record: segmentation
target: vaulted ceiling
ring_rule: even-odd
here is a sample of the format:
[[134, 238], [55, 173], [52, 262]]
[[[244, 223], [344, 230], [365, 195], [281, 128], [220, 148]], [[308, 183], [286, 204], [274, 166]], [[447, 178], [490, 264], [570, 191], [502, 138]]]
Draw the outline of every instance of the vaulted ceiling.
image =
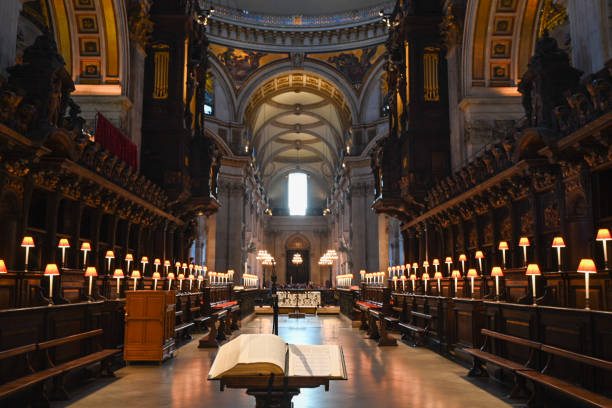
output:
[[272, 94], [260, 100], [256, 107], [249, 112], [249, 120], [252, 146], [255, 152], [256, 161], [263, 176], [264, 185], [273, 204], [282, 207], [287, 175], [292, 172], [299, 171], [307, 173], [309, 178], [311, 206], [323, 206], [331, 185], [332, 176], [339, 165], [340, 155], [344, 145], [346, 122], [342, 117], [338, 108], [338, 101], [312, 89], [294, 86], [290, 89]]

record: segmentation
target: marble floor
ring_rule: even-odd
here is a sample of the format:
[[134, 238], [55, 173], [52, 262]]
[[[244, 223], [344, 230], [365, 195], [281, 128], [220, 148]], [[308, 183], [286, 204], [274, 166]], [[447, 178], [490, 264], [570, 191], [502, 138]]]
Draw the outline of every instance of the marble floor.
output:
[[[343, 346], [349, 380], [331, 382], [329, 393], [322, 388], [306, 389], [293, 399], [295, 408], [342, 407], [346, 404], [352, 408], [415, 407], [429, 408], [480, 407], [513, 407], [503, 396], [507, 391], [486, 379], [474, 379], [466, 377], [467, 369], [425, 348], [413, 348], [400, 342], [398, 347], [379, 348], [374, 341], [365, 339], [363, 332], [351, 327], [349, 322], [337, 316], [308, 317], [304, 319], [290, 319], [282, 315], [279, 322], [279, 333], [288, 343], [303, 344], [339, 344]], [[131, 365], [116, 371], [116, 378], [93, 381], [74, 391], [70, 401], [55, 403], [51, 407], [91, 408], [188, 407], [254, 407], [254, 399], [246, 395], [243, 390], [230, 389], [220, 392], [218, 383], [205, 380], [217, 349], [197, 349], [197, 340], [202, 334], [194, 334], [194, 340], [179, 349], [174, 358], [160, 366], [145, 364]], [[242, 333], [271, 333], [272, 318], [268, 316], [258, 316], [242, 327]]]

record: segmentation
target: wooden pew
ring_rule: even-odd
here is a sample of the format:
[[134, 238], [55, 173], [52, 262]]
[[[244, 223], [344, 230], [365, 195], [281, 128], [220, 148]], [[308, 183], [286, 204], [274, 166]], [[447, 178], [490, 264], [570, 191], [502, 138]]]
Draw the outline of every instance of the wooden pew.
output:
[[557, 377], [548, 374], [549, 369], [553, 364], [553, 359], [560, 358], [570, 360], [585, 366], [612, 371], [612, 362], [592, 357], [555, 347], [542, 344], [540, 350], [548, 356], [545, 367], [542, 371], [528, 370], [521, 370], [516, 372], [521, 378], [530, 380], [534, 385], [532, 394], [528, 403], [529, 407], [546, 405], [546, 401], [542, 397], [541, 392], [543, 388], [547, 388], [581, 402], [589, 406], [602, 407], [612, 407], [612, 399]]
[[[198, 347], [201, 348], [207, 348], [211, 347], [215, 348], [219, 346], [219, 342], [226, 340], [225, 333], [225, 321], [227, 317], [228, 311], [226, 310], [220, 310], [210, 315], [207, 324], [209, 329], [209, 333], [200, 339]], [[219, 328], [217, 328], [217, 323], [219, 323]]]
[[[481, 333], [484, 338], [483, 346], [479, 349], [463, 349], [473, 357], [473, 366], [467, 376], [488, 376], [487, 371], [482, 367], [483, 362], [490, 363], [512, 373], [514, 378], [514, 387], [509, 396], [511, 398], [519, 397], [524, 388], [524, 380], [520, 375], [520, 371], [534, 371], [531, 365], [535, 363], [536, 351], [540, 350], [542, 344], [537, 342], [493, 331], [482, 328]], [[524, 363], [519, 363], [511, 360], [505, 357], [505, 348], [501, 346], [502, 342], [511, 343], [515, 345], [524, 347], [529, 349], [529, 359]], [[496, 339], [496, 345], [491, 344]], [[490, 351], [492, 348], [495, 352]]]
[[175, 316], [175, 326], [174, 330], [175, 334], [175, 341], [177, 344], [183, 341], [187, 341], [191, 340], [191, 335], [190, 331], [195, 324], [192, 320], [190, 308], [190, 298], [188, 294], [178, 294], [176, 303]]
[[[398, 326], [402, 334], [402, 340], [407, 341], [408, 339], [408, 334], [410, 334], [413, 339], [412, 345], [415, 347], [419, 345], [423, 345], [423, 342], [430, 330], [432, 322], [432, 317], [431, 315], [411, 310], [410, 314], [411, 318], [410, 322], [399, 322]], [[418, 325], [418, 318], [426, 322], [422, 327]]]
[[[53, 379], [55, 384], [56, 396], [63, 399], [68, 399], [68, 394], [64, 387], [64, 379], [65, 375], [76, 369], [85, 367], [100, 362], [103, 372], [109, 376], [113, 376], [112, 365], [112, 357], [122, 351], [118, 349], [102, 349], [99, 341], [94, 342], [93, 339], [99, 339], [103, 333], [102, 328], [47, 341], [41, 343], [28, 345], [0, 352], [0, 360], [24, 355], [27, 368], [29, 374], [22, 376], [0, 385], [0, 400], [4, 399], [24, 390], [35, 387], [40, 387], [37, 397], [42, 398], [42, 404], [48, 404], [44, 390], [43, 383], [49, 379]], [[80, 357], [63, 362], [57, 358], [58, 353], [56, 349], [73, 343], [89, 341], [91, 345], [87, 346], [81, 345], [80, 349], [87, 351]], [[44, 369], [36, 370], [32, 367], [30, 353], [39, 352]]]
[[372, 338], [378, 339], [378, 346], [397, 346], [397, 342], [394, 338], [390, 336], [387, 330], [387, 323], [385, 319], [385, 315], [380, 311], [372, 309], [370, 309], [369, 313], [372, 329]]

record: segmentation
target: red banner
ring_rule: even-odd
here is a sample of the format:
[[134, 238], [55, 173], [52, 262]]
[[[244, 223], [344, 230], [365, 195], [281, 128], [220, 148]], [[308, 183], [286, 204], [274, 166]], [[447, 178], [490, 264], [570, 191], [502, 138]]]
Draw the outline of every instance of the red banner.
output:
[[95, 140], [104, 148], [124, 161], [134, 169], [137, 169], [137, 146], [133, 143], [118, 129], [107, 119], [99, 112], [97, 115]]

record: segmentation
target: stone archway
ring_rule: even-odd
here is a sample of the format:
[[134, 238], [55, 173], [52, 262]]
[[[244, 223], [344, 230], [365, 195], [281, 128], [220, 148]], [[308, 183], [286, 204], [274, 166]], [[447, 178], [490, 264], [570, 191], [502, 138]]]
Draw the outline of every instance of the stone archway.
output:
[[[308, 284], [310, 280], [310, 262], [309, 264], [310, 253], [309, 255], [311, 245], [310, 240], [304, 235], [298, 233], [289, 237], [286, 242], [286, 282], [289, 284]], [[295, 253], [300, 253], [303, 260], [303, 264], [297, 265], [292, 263], [292, 259]]]

